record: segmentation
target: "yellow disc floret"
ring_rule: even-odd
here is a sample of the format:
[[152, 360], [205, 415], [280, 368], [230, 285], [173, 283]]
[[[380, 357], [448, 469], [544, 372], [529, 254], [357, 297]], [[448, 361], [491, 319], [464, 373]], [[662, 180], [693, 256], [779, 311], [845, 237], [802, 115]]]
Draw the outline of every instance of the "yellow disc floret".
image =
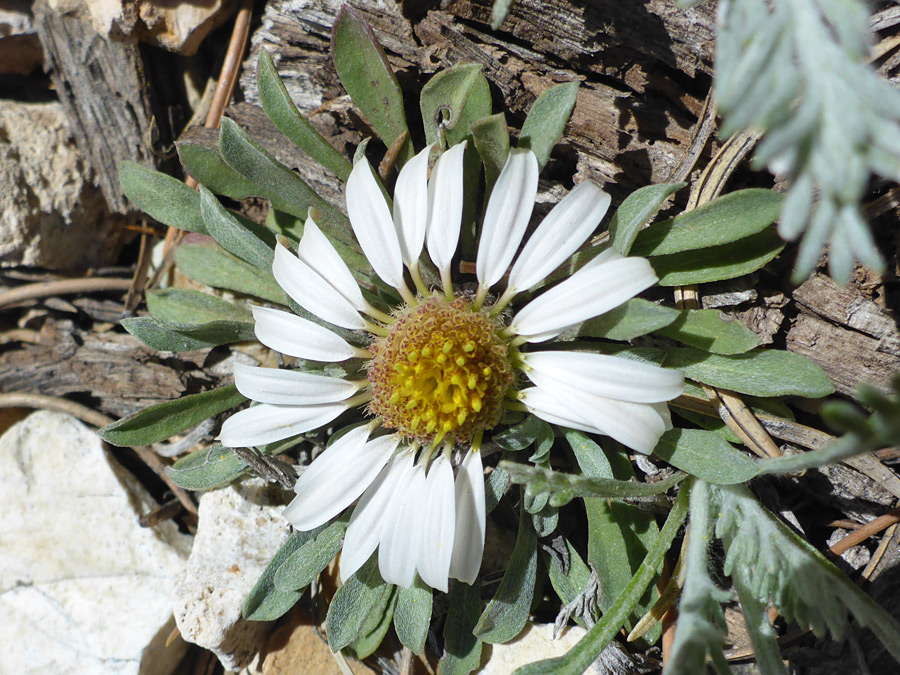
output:
[[369, 411], [383, 419], [384, 425], [420, 442], [467, 441], [478, 431], [491, 428], [498, 422], [505, 393], [513, 380], [513, 371], [508, 359], [508, 345], [498, 334], [501, 327], [487, 313], [474, 310], [468, 298], [456, 298], [452, 302], [434, 295], [415, 307], [406, 307], [386, 335], [371, 346], [373, 357], [368, 373], [372, 394]]

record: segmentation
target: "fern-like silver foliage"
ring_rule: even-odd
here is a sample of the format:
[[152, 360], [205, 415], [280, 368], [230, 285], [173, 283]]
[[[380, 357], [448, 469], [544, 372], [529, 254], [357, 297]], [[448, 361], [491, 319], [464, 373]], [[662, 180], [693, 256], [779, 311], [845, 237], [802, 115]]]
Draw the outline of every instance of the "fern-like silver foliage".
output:
[[868, 12], [863, 0], [720, 0], [718, 8], [718, 37], [713, 90], [724, 121], [722, 135], [728, 136], [745, 127], [765, 132], [754, 162], [788, 178], [791, 186], [782, 212], [779, 233], [789, 241], [803, 236], [794, 273], [797, 282], [809, 275], [825, 245], [830, 243], [829, 271], [836, 280], [846, 283], [856, 259], [879, 271], [883, 265], [859, 206], [871, 173], [893, 180], [900, 179], [900, 93], [867, 63], [870, 41]]

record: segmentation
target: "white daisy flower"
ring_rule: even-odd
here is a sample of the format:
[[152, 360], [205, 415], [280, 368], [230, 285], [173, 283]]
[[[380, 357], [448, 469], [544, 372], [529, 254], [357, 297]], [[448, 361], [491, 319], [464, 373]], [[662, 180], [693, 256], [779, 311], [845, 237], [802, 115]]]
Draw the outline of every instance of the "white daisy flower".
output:
[[[262, 445], [320, 428], [352, 408], [362, 408], [372, 421], [347, 431], [310, 464], [295, 485], [297, 495], [284, 514], [300, 531], [319, 527], [356, 503], [344, 540], [340, 571], [345, 580], [376, 552], [383, 580], [408, 588], [417, 574], [429, 586], [447, 592], [450, 577], [472, 584], [480, 571], [485, 535], [485, 498], [480, 448], [484, 432], [495, 428], [505, 407], [524, 408], [550, 423], [611, 437], [639, 452], [649, 453], [671, 423], [666, 402], [682, 393], [682, 373], [609, 355], [554, 349], [551, 340], [574, 325], [613, 309], [658, 280], [647, 260], [604, 252], [567, 279], [542, 292], [515, 312], [508, 309], [518, 294], [532, 290], [579, 248], [599, 225], [611, 199], [589, 181], [577, 186], [551, 210], [520, 250], [537, 192], [538, 162], [530, 150], [512, 149], [487, 204], [476, 258], [477, 293], [454, 289], [450, 265], [457, 248], [463, 210], [463, 143], [443, 152], [428, 177], [430, 146], [405, 165], [397, 178], [392, 213], [366, 160], [356, 163], [346, 186], [347, 209], [354, 233], [377, 275], [405, 300], [390, 316], [367, 302], [344, 262], [310, 217], [295, 255], [279, 243], [273, 265], [274, 278], [296, 303], [329, 324], [359, 332], [364, 349], [316, 323], [277, 309], [254, 307], [257, 337], [264, 345], [289, 356], [326, 362], [364, 359], [367, 378], [355, 380], [284, 370], [235, 365], [236, 388], [258, 404], [234, 415], [223, 424], [220, 441], [229, 447]], [[418, 267], [424, 247], [441, 276], [442, 289], [426, 288]], [[490, 292], [499, 284], [504, 288], [498, 297]], [[454, 448], [463, 450], [454, 467]]]

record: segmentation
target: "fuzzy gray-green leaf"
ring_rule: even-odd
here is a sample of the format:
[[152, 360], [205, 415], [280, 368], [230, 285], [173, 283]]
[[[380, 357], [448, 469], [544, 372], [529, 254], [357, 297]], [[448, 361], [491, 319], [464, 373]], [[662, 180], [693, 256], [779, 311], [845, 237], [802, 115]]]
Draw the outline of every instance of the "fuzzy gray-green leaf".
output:
[[530, 109], [522, 128], [518, 146], [530, 148], [535, 154], [541, 169], [545, 166], [552, 150], [562, 135], [576, 102], [579, 82], [567, 82], [555, 86], [541, 93]]
[[152, 317], [132, 317], [121, 320], [123, 327], [149, 347], [159, 351], [184, 352], [208, 348], [220, 345], [251, 340], [255, 339], [254, 325], [248, 322], [216, 321], [200, 324], [177, 324], [162, 322]]
[[[388, 148], [404, 133], [408, 132], [401, 89], [381, 46], [372, 31], [359, 13], [348, 5], [342, 5], [333, 26], [331, 48], [334, 65], [342, 84], [354, 102]], [[413, 156], [412, 144], [408, 138], [399, 158], [400, 166]]]
[[679, 311], [639, 298], [633, 298], [611, 311], [582, 323], [577, 332], [577, 337], [596, 337], [619, 341], [628, 341], [645, 334], [656, 331], [676, 321], [680, 315]]
[[777, 220], [783, 199], [782, 195], [766, 189], [753, 188], [733, 192], [669, 220], [656, 223], [638, 234], [631, 249], [631, 254], [646, 257], [719, 246], [747, 238], [762, 231]]
[[275, 588], [280, 591], [296, 591], [305, 589], [334, 558], [340, 550], [349, 520], [349, 514], [331, 524], [316, 531], [316, 535], [285, 559], [273, 578]]
[[472, 134], [475, 147], [484, 164], [486, 192], [485, 199], [489, 198], [494, 184], [506, 162], [509, 151], [509, 134], [505, 116], [502, 112], [480, 119], [472, 125]]
[[393, 618], [395, 631], [402, 644], [408, 648], [415, 654], [421, 654], [424, 648], [432, 613], [432, 605], [433, 597], [432, 590], [416, 575], [413, 585], [409, 588], [398, 588], [398, 596]]
[[259, 269], [239, 259], [215, 244], [209, 243], [198, 243], [194, 244], [184, 244], [176, 249], [175, 256], [178, 269], [190, 278], [213, 287], [225, 289], [260, 298], [277, 304], [288, 305], [287, 297], [275, 281], [270, 271]]
[[[210, 139], [190, 138], [176, 143], [180, 160], [186, 171], [198, 182], [214, 193], [238, 200], [258, 195], [259, 191], [258, 187], [243, 177], [225, 163], [219, 152], [218, 143], [213, 143]], [[197, 207], [199, 216], [199, 195], [197, 195]]]
[[232, 384], [212, 390], [187, 396], [154, 405], [103, 427], [98, 433], [105, 441], [118, 446], [143, 446], [163, 440], [193, 427], [215, 415], [230, 409], [247, 400]]
[[483, 643], [472, 633], [481, 613], [480, 589], [478, 585], [469, 585], [451, 578], [449, 593], [449, 608], [444, 630], [444, 652], [439, 665], [440, 675], [467, 675], [480, 666]]
[[296, 108], [277, 72], [269, 52], [265, 48], [259, 50], [258, 69], [258, 87], [261, 104], [267, 115], [278, 128], [283, 133], [302, 150], [324, 167], [336, 175], [341, 181], [346, 182], [352, 169], [351, 163], [325, 139], [319, 133]]
[[206, 232], [199, 210], [199, 196], [197, 192], [175, 178], [127, 160], [121, 164], [119, 171], [120, 183], [125, 196], [141, 210], [164, 225], [175, 227], [186, 231], [204, 233]]
[[448, 148], [465, 140], [472, 132], [472, 125], [491, 114], [491, 98], [489, 88], [480, 64], [462, 64], [441, 71], [432, 77], [422, 90], [420, 100], [420, 107], [426, 135], [426, 142], [430, 144], [438, 141], [440, 127], [445, 134]]
[[474, 629], [474, 633], [480, 640], [490, 643], [501, 643], [510, 640], [520, 633], [528, 619], [535, 589], [537, 566], [537, 537], [532, 525], [532, 520], [522, 508], [521, 512], [516, 545], [510, 558], [509, 565], [497, 591], [487, 606]]
[[757, 350], [735, 355], [719, 355], [692, 348], [679, 348], [668, 351], [664, 365], [668, 368], [683, 370], [687, 378], [706, 384], [740, 393], [763, 397], [796, 395], [813, 398], [826, 396], [834, 392], [834, 388], [824, 371], [816, 364], [803, 356], [786, 351], [776, 350]]
[[253, 321], [251, 312], [218, 297], [198, 291], [183, 289], [149, 289], [145, 294], [148, 309], [152, 317], [165, 323], [201, 324], [213, 321], [226, 321], [249, 322]]
[[728, 355], [744, 353], [760, 345], [760, 341], [756, 334], [739, 321], [716, 310], [681, 310], [678, 317], [671, 323], [656, 330], [660, 334], [678, 341], [713, 353]]
[[622, 203], [613, 216], [609, 226], [609, 231], [613, 247], [623, 255], [628, 255], [640, 229], [654, 217], [668, 197], [684, 187], [687, 183], [658, 184], [646, 186], [631, 193]]
[[271, 237], [271, 246], [262, 239], [259, 234], [252, 231], [224, 208], [215, 196], [204, 187], [200, 185], [200, 209], [207, 231], [223, 248], [259, 269], [270, 270], [274, 259], [274, 236]]
[[217, 444], [209, 448], [196, 451], [180, 459], [165, 471], [175, 484], [185, 489], [194, 491], [215, 489], [229, 484], [243, 474], [247, 467], [246, 463], [236, 455], [232, 449]]
[[727, 442], [719, 435], [710, 431], [691, 429], [672, 429], [663, 434], [652, 453], [679, 469], [713, 484], [730, 484], [746, 482], [760, 473], [758, 463]]
[[662, 286], [673, 286], [705, 283], [730, 279], [746, 275], [763, 267], [777, 256], [786, 245], [772, 228], [759, 233], [732, 243], [714, 247], [656, 256], [649, 259], [659, 279], [658, 284]]
[[305, 589], [287, 592], [276, 590], [274, 583], [274, 578], [281, 565], [297, 550], [318, 533], [323, 527], [312, 531], [296, 532], [290, 535], [272, 559], [254, 586], [244, 603], [242, 610], [243, 618], [252, 621], [272, 621], [282, 616], [293, 607], [300, 598]]
[[279, 162], [234, 122], [227, 118], [223, 118], [220, 133], [219, 150], [224, 161], [239, 174], [256, 186], [255, 195], [269, 199], [275, 208], [303, 219], [307, 217], [310, 208], [318, 209], [322, 215], [316, 221], [329, 228], [347, 244], [356, 247], [347, 217], [335, 207], [321, 197], [294, 172]]
[[364, 625], [376, 607], [383, 604], [386, 595], [390, 595], [392, 587], [381, 579], [378, 569], [377, 556], [372, 556], [367, 563], [348, 579], [338, 590], [329, 605], [327, 615], [328, 637], [329, 645], [334, 652], [346, 647], [358, 637]]

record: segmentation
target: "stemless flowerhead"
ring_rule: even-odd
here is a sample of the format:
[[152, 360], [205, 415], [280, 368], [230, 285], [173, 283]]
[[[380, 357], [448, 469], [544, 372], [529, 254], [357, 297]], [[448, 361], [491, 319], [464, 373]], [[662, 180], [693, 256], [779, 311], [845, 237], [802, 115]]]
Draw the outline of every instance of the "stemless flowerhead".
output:
[[[349, 370], [366, 373], [353, 379], [287, 370], [235, 366], [237, 390], [259, 404], [235, 414], [224, 423], [220, 440], [229, 447], [261, 445], [318, 429], [355, 408], [367, 421], [341, 433], [301, 474], [285, 516], [300, 530], [320, 527], [355, 503], [344, 542], [340, 573], [346, 580], [376, 552], [383, 580], [409, 588], [417, 575], [432, 587], [446, 591], [450, 577], [473, 584], [479, 572], [484, 545], [485, 505], [481, 443], [498, 426], [504, 408], [526, 410], [551, 423], [608, 436], [639, 452], [649, 453], [671, 423], [666, 402], [682, 393], [682, 373], [595, 352], [554, 349], [553, 339], [580, 323], [617, 307], [658, 280], [647, 260], [604, 251], [569, 277], [517, 308], [517, 296], [535, 289], [585, 242], [605, 215], [610, 198], [589, 181], [579, 184], [550, 211], [522, 247], [537, 190], [538, 164], [531, 150], [512, 149], [486, 206], [476, 257], [474, 291], [455, 287], [451, 262], [456, 252], [463, 210], [463, 143], [443, 152], [427, 175], [431, 146], [406, 163], [397, 178], [392, 211], [367, 160], [357, 162], [346, 185], [347, 208], [354, 234], [376, 274], [404, 300], [398, 307], [377, 308], [366, 300], [347, 266], [310, 216], [295, 255], [279, 243], [273, 265], [273, 276], [293, 301], [324, 322], [346, 330], [336, 331], [281, 310], [255, 307], [256, 335], [263, 344], [286, 355], [323, 362], [350, 362]], [[419, 270], [424, 247], [441, 278], [440, 288], [427, 287]]]

